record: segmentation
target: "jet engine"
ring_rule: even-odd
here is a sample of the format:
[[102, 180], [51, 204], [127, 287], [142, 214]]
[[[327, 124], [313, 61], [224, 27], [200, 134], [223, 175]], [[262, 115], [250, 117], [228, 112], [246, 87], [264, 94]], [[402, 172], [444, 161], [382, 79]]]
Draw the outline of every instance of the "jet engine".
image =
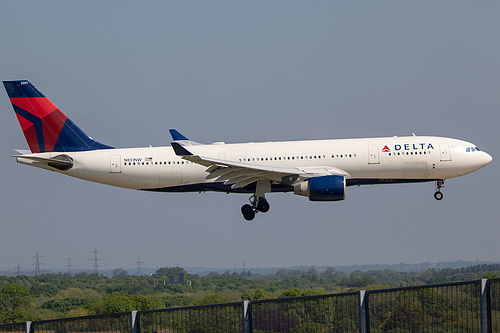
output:
[[336, 175], [329, 175], [327, 176], [313, 177], [294, 185], [294, 194], [301, 195], [308, 197], [310, 201], [340, 201], [345, 199], [345, 194], [346, 182], [344, 176]]

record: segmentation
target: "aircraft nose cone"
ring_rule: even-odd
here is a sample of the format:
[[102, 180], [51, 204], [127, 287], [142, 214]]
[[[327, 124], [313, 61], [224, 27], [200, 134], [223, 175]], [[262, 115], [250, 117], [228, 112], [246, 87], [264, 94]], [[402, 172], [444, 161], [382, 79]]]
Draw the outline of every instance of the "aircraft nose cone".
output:
[[489, 164], [492, 160], [492, 156], [485, 152], [484, 155], [485, 155], [484, 158], [484, 165], [485, 165]]

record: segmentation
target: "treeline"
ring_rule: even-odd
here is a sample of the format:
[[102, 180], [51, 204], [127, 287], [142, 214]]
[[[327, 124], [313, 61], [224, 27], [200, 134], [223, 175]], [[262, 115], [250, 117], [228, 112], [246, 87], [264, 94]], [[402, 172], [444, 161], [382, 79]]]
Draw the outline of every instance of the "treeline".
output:
[[[118, 275], [110, 278], [99, 275], [80, 273], [71, 276], [67, 274], [48, 274], [32, 277], [25, 276], [9, 277], [0, 277], [0, 324], [19, 322], [30, 320], [45, 320], [50, 319], [171, 307], [208, 304], [247, 300], [300, 296], [351, 291], [363, 289], [377, 289], [474, 280], [482, 278], [500, 278], [500, 264], [491, 264], [455, 269], [448, 268], [440, 270], [431, 269], [416, 273], [398, 272], [389, 269], [364, 271], [357, 270], [347, 274], [332, 267], [320, 271], [314, 268], [308, 270], [280, 269], [274, 274], [262, 276], [254, 274], [250, 271], [217, 273], [213, 272], [205, 276], [190, 274], [182, 268], [161, 268], [150, 276], [127, 275], [122, 269]], [[175, 278], [176, 283], [171, 283], [171, 277]], [[183, 278], [180, 282], [179, 275]]]

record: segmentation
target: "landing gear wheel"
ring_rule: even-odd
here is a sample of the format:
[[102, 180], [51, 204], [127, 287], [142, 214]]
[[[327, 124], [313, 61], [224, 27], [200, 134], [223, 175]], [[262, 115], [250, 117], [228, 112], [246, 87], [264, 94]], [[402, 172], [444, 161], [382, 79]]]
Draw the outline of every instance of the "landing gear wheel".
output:
[[439, 180], [437, 181], [436, 182], [436, 192], [434, 194], [434, 198], [437, 200], [441, 200], [443, 199], [443, 195], [440, 189], [444, 187], [444, 180]]
[[252, 206], [248, 204], [246, 204], [242, 206], [241, 211], [243, 215], [244, 218], [248, 221], [252, 221], [255, 217], [255, 212]]
[[438, 191], [434, 193], [434, 198], [437, 200], [442, 200], [443, 198], [443, 193], [439, 191]]
[[251, 204], [246, 204], [242, 206], [241, 211], [244, 217], [247, 221], [252, 221], [255, 217], [256, 213], [260, 212], [265, 213], [269, 211], [270, 207], [270, 205], [264, 196], [258, 196], [254, 195], [249, 199], [250, 203]]
[[263, 213], [269, 212], [270, 206], [268, 202], [265, 198], [262, 198], [257, 202], [256, 209], [259, 211]]

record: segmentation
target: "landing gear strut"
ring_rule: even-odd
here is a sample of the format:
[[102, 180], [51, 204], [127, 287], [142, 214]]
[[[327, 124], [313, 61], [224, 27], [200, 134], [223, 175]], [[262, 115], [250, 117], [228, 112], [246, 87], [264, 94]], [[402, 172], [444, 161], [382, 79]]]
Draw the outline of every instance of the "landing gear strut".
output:
[[443, 194], [440, 189], [444, 187], [444, 180], [438, 180], [436, 183], [436, 192], [434, 194], [434, 198], [437, 200], [442, 200], [443, 198]]
[[241, 211], [243, 215], [243, 217], [248, 221], [252, 221], [255, 217], [255, 213], [260, 212], [265, 213], [269, 211], [270, 207], [270, 206], [267, 200], [263, 197], [258, 197], [254, 195], [250, 199], [250, 203], [252, 204], [246, 204], [242, 206]]

